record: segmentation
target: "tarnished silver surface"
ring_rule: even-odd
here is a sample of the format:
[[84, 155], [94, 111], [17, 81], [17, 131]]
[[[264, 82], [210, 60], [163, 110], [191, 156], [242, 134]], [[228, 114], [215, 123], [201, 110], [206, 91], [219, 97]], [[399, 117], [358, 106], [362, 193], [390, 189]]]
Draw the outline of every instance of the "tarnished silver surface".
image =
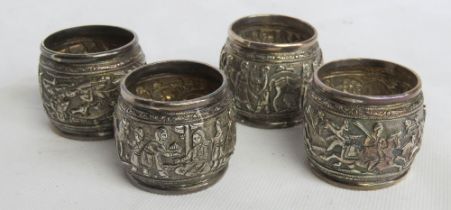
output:
[[145, 59], [140, 47], [136, 36], [133, 32], [119, 27], [94, 25], [95, 26], [84, 26], [66, 29], [55, 33], [47, 37], [41, 45], [41, 52], [39, 70], [39, 78], [41, 94], [43, 101], [44, 107], [53, 125], [63, 134], [70, 137], [86, 140], [91, 139], [113, 138], [113, 119], [112, 115], [119, 93], [119, 82], [124, 75], [135, 68], [145, 63]]
[[234, 96], [234, 100], [237, 112], [237, 119], [241, 122], [253, 126], [267, 128], [278, 128], [292, 126], [302, 121], [302, 110], [301, 106], [304, 95], [311, 80], [313, 71], [322, 63], [322, 54], [317, 41], [317, 32], [310, 24], [297, 19], [279, 15], [260, 15], [244, 17], [233, 23], [229, 30], [229, 35], [226, 43], [221, 53], [220, 69], [224, 71], [228, 78]]
[[396, 64], [384, 61], [368, 59], [351, 59], [332, 62], [324, 65], [315, 72], [311, 89], [307, 94], [305, 104], [306, 136], [305, 141], [308, 158], [311, 165], [315, 172], [322, 177], [346, 187], [360, 189], [376, 189], [388, 186], [400, 180], [408, 171], [421, 145], [425, 115], [420, 79], [415, 73], [406, 68]]
[[232, 98], [225, 75], [210, 66], [194, 62], [184, 61], [169, 61], [146, 65], [127, 75], [121, 85], [121, 94], [115, 114], [115, 125], [117, 149], [120, 159], [133, 183], [142, 188], [153, 192], [176, 193], [182, 193], [200, 190], [216, 182], [224, 173], [234, 149], [236, 134]]

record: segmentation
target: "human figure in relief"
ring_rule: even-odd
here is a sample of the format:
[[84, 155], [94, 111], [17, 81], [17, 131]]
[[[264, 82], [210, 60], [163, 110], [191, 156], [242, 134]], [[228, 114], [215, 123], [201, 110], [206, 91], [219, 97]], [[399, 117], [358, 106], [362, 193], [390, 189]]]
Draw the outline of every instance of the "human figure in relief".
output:
[[176, 168], [175, 172], [180, 175], [190, 176], [196, 176], [210, 171], [210, 167], [208, 163], [208, 151], [210, 146], [209, 144], [210, 142], [206, 139], [204, 131], [201, 129], [197, 129], [192, 135], [192, 148], [188, 151], [187, 155], [183, 158], [176, 161], [176, 164], [182, 164], [180, 167]]
[[330, 136], [326, 138], [326, 141], [331, 141], [329, 145], [326, 150], [326, 151], [330, 151], [334, 149], [337, 146], [345, 147], [344, 146], [347, 140], [346, 139], [346, 133], [349, 129], [349, 124], [347, 120], [346, 120], [342, 123], [344, 124], [340, 127], [336, 126], [335, 124], [331, 122], [327, 122], [325, 126], [325, 128], [329, 130], [333, 135]]
[[130, 132], [129, 127], [129, 121], [126, 119], [124, 118], [120, 120], [117, 126], [118, 127], [117, 140], [117, 145], [119, 152], [119, 157], [124, 160], [128, 160], [128, 155], [126, 152], [125, 144], [126, 144], [128, 136]]
[[[309, 151], [316, 154], [316, 150], [320, 150], [324, 152], [324, 150], [323, 146], [326, 145], [326, 141], [324, 139], [321, 134], [321, 129], [325, 127], [324, 122], [325, 124], [324, 114], [322, 111], [318, 111], [314, 115], [314, 111], [311, 105], [306, 105], [305, 111], [306, 125], [305, 123], [306, 128], [310, 131], [305, 133], [306, 141], [306, 146]], [[315, 134], [312, 136], [310, 136], [310, 132], [311, 133]]]
[[247, 72], [247, 80], [246, 82], [248, 86], [247, 91], [247, 95], [248, 103], [247, 105], [248, 109], [254, 112], [259, 113], [264, 111], [264, 113], [269, 113], [269, 87], [268, 89], [269, 83], [268, 72], [270, 71], [270, 67], [265, 65], [262, 69], [255, 67], [257, 66], [250, 67], [248, 62], [245, 62], [242, 68], [243, 72]]
[[245, 87], [247, 82], [246, 80], [246, 76], [245, 75], [244, 77], [242, 72], [245, 72], [248, 65], [248, 62], [242, 62], [239, 68], [237, 70], [232, 64], [234, 61], [234, 57], [230, 55], [227, 56], [227, 61], [226, 65], [223, 69], [227, 69], [228, 75], [229, 81], [230, 79], [231, 86], [235, 93], [234, 96], [235, 103], [238, 108], [240, 108], [244, 109], [247, 105], [249, 103], [247, 97], [247, 91]]
[[216, 131], [216, 133], [212, 141], [212, 169], [218, 168], [222, 163], [223, 161], [222, 156], [223, 158], [224, 152], [224, 141], [223, 132], [221, 128], [221, 123], [218, 119], [215, 123]]
[[384, 159], [384, 155], [382, 151], [385, 146], [386, 148], [386, 139], [383, 137], [384, 129], [383, 125], [381, 123], [377, 122], [373, 127], [373, 129], [372, 133], [367, 133], [369, 132], [364, 131], [367, 136], [363, 142], [363, 159], [362, 164], [366, 166], [366, 167], [369, 172], [373, 172], [375, 168], [375, 167], [380, 161]]
[[[344, 120], [343, 125], [339, 127], [331, 122], [326, 121], [325, 125], [325, 129], [329, 130], [333, 134], [326, 138], [326, 142], [330, 142], [326, 149], [326, 153], [333, 153], [324, 159], [328, 161], [334, 159], [339, 161], [333, 165], [339, 167], [343, 165], [341, 164], [346, 164], [349, 169], [354, 169], [355, 157], [357, 153], [355, 146], [351, 144], [351, 137], [348, 133], [349, 129], [349, 122], [346, 120]], [[336, 147], [340, 147], [340, 154], [338, 157], [333, 151]]]
[[159, 177], [168, 178], [168, 173], [164, 168], [162, 160], [162, 156], [169, 157], [171, 155], [167, 152], [166, 143], [168, 140], [168, 131], [163, 127], [159, 127], [155, 133], [155, 138], [150, 141], [146, 143], [143, 149], [144, 150], [143, 155], [143, 166], [144, 164], [143, 172], [145, 176], [150, 176], [152, 172], [156, 173]]
[[144, 131], [142, 128], [138, 127], [134, 129], [134, 140], [129, 142], [129, 145], [131, 149], [130, 160], [131, 167], [131, 171], [136, 172], [138, 172], [138, 170], [141, 166], [141, 160], [140, 160], [142, 149], [144, 145]]
[[406, 163], [411, 160], [413, 159], [419, 148], [417, 144], [418, 139], [416, 134], [413, 134], [410, 138], [410, 139], [402, 148], [402, 157], [404, 158], [404, 162]]

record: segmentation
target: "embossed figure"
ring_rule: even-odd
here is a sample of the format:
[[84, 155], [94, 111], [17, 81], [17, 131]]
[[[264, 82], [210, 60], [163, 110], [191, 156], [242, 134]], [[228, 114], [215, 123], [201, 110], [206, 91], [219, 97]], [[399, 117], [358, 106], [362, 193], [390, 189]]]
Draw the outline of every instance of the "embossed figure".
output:
[[[239, 92], [237, 90], [241, 89], [244, 85], [241, 82], [242, 79], [245, 83], [244, 77], [241, 77], [241, 72], [242, 74], [241, 68], [236, 68], [235, 65], [235, 60], [233, 55], [227, 54], [223, 50], [221, 53], [221, 57], [220, 68], [223, 69], [228, 69], [228, 77], [227, 79], [229, 82], [231, 90], [236, 92], [236, 95], [234, 96], [234, 100], [237, 107], [242, 108], [246, 108], [241, 105], [246, 103], [245, 100], [247, 100], [245, 94], [244, 90]], [[242, 63], [238, 67], [239, 67], [244, 64]]]
[[79, 95], [80, 102], [82, 102], [82, 104], [78, 106], [78, 107], [71, 110], [71, 114], [75, 115], [78, 114], [82, 115], [83, 116], [87, 116], [89, 115], [88, 111], [91, 105], [91, 104], [94, 100], [93, 94], [92, 91], [91, 83], [87, 83], [79, 86], [76, 91], [73, 92], [76, 94], [78, 93]]
[[234, 109], [233, 108], [229, 108], [227, 112], [227, 116], [224, 120], [228, 123], [227, 124], [226, 132], [223, 134], [224, 138], [223, 138], [225, 142], [224, 143], [224, 150], [226, 153], [223, 160], [222, 164], [226, 164], [228, 161], [229, 155], [231, 155], [234, 150], [234, 147], [236, 143], [236, 139], [235, 135], [236, 131], [234, 119], [235, 119]]
[[360, 124], [356, 123], [357, 127], [359, 127], [365, 134], [367, 136], [363, 142], [363, 159], [362, 164], [364, 164], [368, 171], [374, 171], [375, 167], [380, 161], [384, 159], [383, 149], [387, 147], [386, 139], [383, 137], [384, 129], [383, 125], [379, 122], [374, 125], [372, 134], [370, 133]]
[[405, 163], [406, 163], [413, 158], [416, 154], [419, 148], [417, 145], [418, 145], [417, 138], [416, 134], [412, 135], [410, 139], [402, 148], [402, 153], [400, 157], [399, 158]]
[[376, 166], [376, 168], [380, 171], [384, 171], [389, 170], [394, 168], [397, 171], [401, 171], [403, 167], [402, 165], [398, 165], [395, 161], [398, 155], [401, 155], [397, 151], [399, 150], [402, 133], [401, 131], [398, 132], [393, 134], [385, 141], [381, 141], [381, 143], [379, 143], [379, 147], [381, 155], [379, 156], [382, 157], [382, 158]]
[[248, 101], [247, 108], [257, 113], [263, 112], [265, 113], [269, 113], [269, 91], [268, 84], [269, 82], [268, 73], [271, 67], [265, 66], [261, 69], [254, 67], [250, 67], [250, 62], [243, 62], [242, 71], [243, 71], [248, 73], [247, 77], [247, 97]]
[[[308, 93], [307, 92], [311, 83], [313, 73], [313, 69], [317, 69], [317, 65], [313, 63], [312, 64], [308, 63], [304, 63], [303, 65], [302, 80], [301, 91], [300, 104], [303, 108], [304, 107], [306, 106], [305, 102], [305, 98]], [[318, 57], [321, 59], [321, 56]]]
[[344, 146], [347, 141], [345, 132], [346, 133], [349, 129], [349, 123], [346, 119], [343, 123], [344, 124], [340, 127], [336, 126], [334, 123], [330, 122], [326, 122], [325, 128], [332, 132], [334, 134], [326, 138], [326, 141], [331, 141], [329, 145], [326, 150], [326, 151], [330, 151], [336, 147], [337, 146], [339, 146], [344, 147]]
[[75, 84], [69, 83], [58, 84], [56, 79], [53, 75], [51, 79], [43, 77], [44, 74], [40, 73], [41, 77], [40, 77], [42, 85], [45, 88], [42, 90], [44, 95], [48, 94], [49, 100], [44, 102], [44, 106], [47, 112], [51, 117], [56, 119], [62, 122], [67, 120], [69, 121], [71, 120], [69, 115], [67, 112], [70, 106], [71, 102], [69, 97], [73, 97], [73, 94], [69, 91], [66, 90], [69, 89]]
[[[325, 128], [330, 131], [333, 135], [326, 138], [326, 142], [330, 142], [326, 149], [326, 153], [331, 153], [333, 154], [324, 159], [328, 161], [334, 159], [338, 160], [335, 166], [340, 166], [344, 163], [345, 165], [346, 163], [348, 168], [354, 168], [355, 161], [358, 157], [358, 151], [356, 145], [353, 144], [353, 139], [359, 138], [359, 136], [354, 136], [350, 135], [349, 130], [349, 121], [345, 120], [342, 126], [338, 127], [330, 122], [326, 122]], [[338, 146], [340, 153], [337, 157], [333, 151]]]
[[136, 173], [141, 166], [141, 161], [142, 149], [144, 145], [144, 131], [142, 128], [138, 127], [139, 128], [135, 128], [134, 133], [134, 140], [129, 142], [131, 148], [130, 161], [132, 168], [131, 166], [131, 170]]
[[59, 97], [55, 99], [57, 100], [53, 100], [50, 102], [50, 106], [49, 106], [56, 118], [57, 119], [61, 121], [67, 120], [69, 117], [66, 113], [67, 110], [70, 104], [70, 101], [63, 100], [62, 97]]
[[328, 145], [328, 143], [324, 137], [318, 134], [321, 134], [323, 130], [327, 130], [327, 126], [325, 125], [329, 122], [327, 121], [326, 121], [324, 113], [321, 111], [314, 111], [314, 110], [311, 105], [306, 105], [305, 114], [306, 119], [306, 123], [305, 128], [311, 130], [315, 135], [311, 136], [309, 131], [305, 133], [306, 139], [305, 143], [306, 143], [307, 148], [308, 148], [313, 152], [321, 151], [321, 155], [325, 153], [325, 148], [322, 147]]
[[118, 127], [117, 140], [117, 144], [119, 155], [119, 157], [125, 160], [126, 160], [130, 157], [129, 156], [126, 152], [126, 148], [125, 148], [128, 136], [130, 132], [129, 126], [129, 122], [127, 119], [123, 118], [123, 119], [119, 121]]
[[143, 166], [143, 171], [144, 175], [149, 176], [151, 171], [156, 171], [160, 177], [166, 178], [168, 175], [167, 171], [164, 169], [163, 164], [161, 158], [163, 156], [170, 157], [170, 154], [168, 153], [165, 145], [168, 139], [168, 131], [163, 127], [159, 127], [155, 133], [155, 139], [152, 140], [145, 144], [144, 149], [143, 162], [144, 168]]
[[[241, 68], [235, 68], [233, 64], [235, 60], [233, 56], [231, 55], [227, 55], [227, 62], [225, 66], [223, 67], [229, 69], [229, 79], [231, 86], [232, 90], [237, 93], [236, 94], [234, 98], [236, 102], [236, 106], [242, 109], [247, 109], [248, 100], [246, 91], [244, 91], [246, 87], [247, 85], [246, 76], [241, 69], [246, 69], [249, 64], [248, 62], [244, 62], [240, 64]], [[243, 90], [243, 91], [239, 91], [239, 90]]]
[[203, 130], [199, 129], [193, 133], [192, 138], [192, 148], [188, 152], [186, 156], [180, 160], [176, 161], [176, 163], [187, 163], [182, 166], [177, 168], [175, 171], [178, 174], [188, 176], [196, 176], [207, 172], [211, 169], [208, 163], [208, 148], [210, 147], [209, 143], [206, 138]]
[[212, 169], [218, 168], [222, 163], [223, 162], [224, 150], [224, 142], [225, 138], [224, 138], [222, 129], [221, 128], [221, 123], [218, 119], [215, 123], [216, 133], [212, 140], [212, 159], [211, 157], [212, 163]]

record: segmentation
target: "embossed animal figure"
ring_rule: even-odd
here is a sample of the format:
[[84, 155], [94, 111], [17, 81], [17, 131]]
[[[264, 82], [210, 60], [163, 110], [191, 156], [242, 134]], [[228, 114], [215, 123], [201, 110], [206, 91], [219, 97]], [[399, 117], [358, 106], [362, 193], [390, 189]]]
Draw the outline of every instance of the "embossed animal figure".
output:
[[390, 137], [385, 141], [383, 141], [379, 142], [379, 151], [383, 154], [379, 156], [382, 158], [379, 162], [376, 167], [379, 171], [383, 171], [392, 169], [393, 168], [397, 170], [398, 171], [402, 170], [402, 166], [395, 163], [395, 160], [397, 156], [395, 150], [400, 147], [400, 141], [402, 133], [401, 131], [390, 135]]

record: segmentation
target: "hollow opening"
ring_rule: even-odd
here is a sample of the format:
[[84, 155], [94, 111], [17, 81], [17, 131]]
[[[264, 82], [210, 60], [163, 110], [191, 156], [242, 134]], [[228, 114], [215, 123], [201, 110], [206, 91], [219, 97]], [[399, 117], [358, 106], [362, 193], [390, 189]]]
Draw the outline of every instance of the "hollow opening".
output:
[[97, 53], [117, 49], [131, 42], [134, 38], [134, 34], [127, 30], [121, 28], [110, 26], [81, 26], [60, 31], [53, 34], [44, 40], [44, 46], [50, 50], [62, 53], [75, 54], [80, 54]]
[[317, 71], [318, 77], [321, 82], [330, 87], [336, 90], [343, 92], [357, 95], [372, 96], [384, 96], [400, 94], [404, 93], [414, 88], [419, 81], [414, 73], [404, 67], [391, 63], [374, 60], [362, 60], [364, 61], [354, 60], [356, 61], [334, 62], [325, 65]]
[[146, 66], [149, 68], [153, 68], [153, 70], [144, 68], [136, 71], [127, 79], [126, 84], [129, 91], [135, 95], [147, 99], [151, 99], [157, 101], [182, 101], [194, 99], [204, 96], [214, 92], [222, 85], [223, 81], [222, 75], [215, 70], [209, 69], [210, 67], [198, 65], [185, 66], [189, 63], [182, 63], [178, 66], [175, 64], [167, 63], [163, 63], [161, 67], [156, 64], [156, 66]]
[[249, 41], [256, 42], [276, 44], [284, 44], [297, 43], [305, 41], [315, 36], [315, 31], [313, 27], [306, 23], [294, 18], [284, 16], [270, 15], [268, 16], [264, 16], [246, 17], [239, 20], [235, 22], [232, 26], [231, 30], [236, 34], [242, 38]]

